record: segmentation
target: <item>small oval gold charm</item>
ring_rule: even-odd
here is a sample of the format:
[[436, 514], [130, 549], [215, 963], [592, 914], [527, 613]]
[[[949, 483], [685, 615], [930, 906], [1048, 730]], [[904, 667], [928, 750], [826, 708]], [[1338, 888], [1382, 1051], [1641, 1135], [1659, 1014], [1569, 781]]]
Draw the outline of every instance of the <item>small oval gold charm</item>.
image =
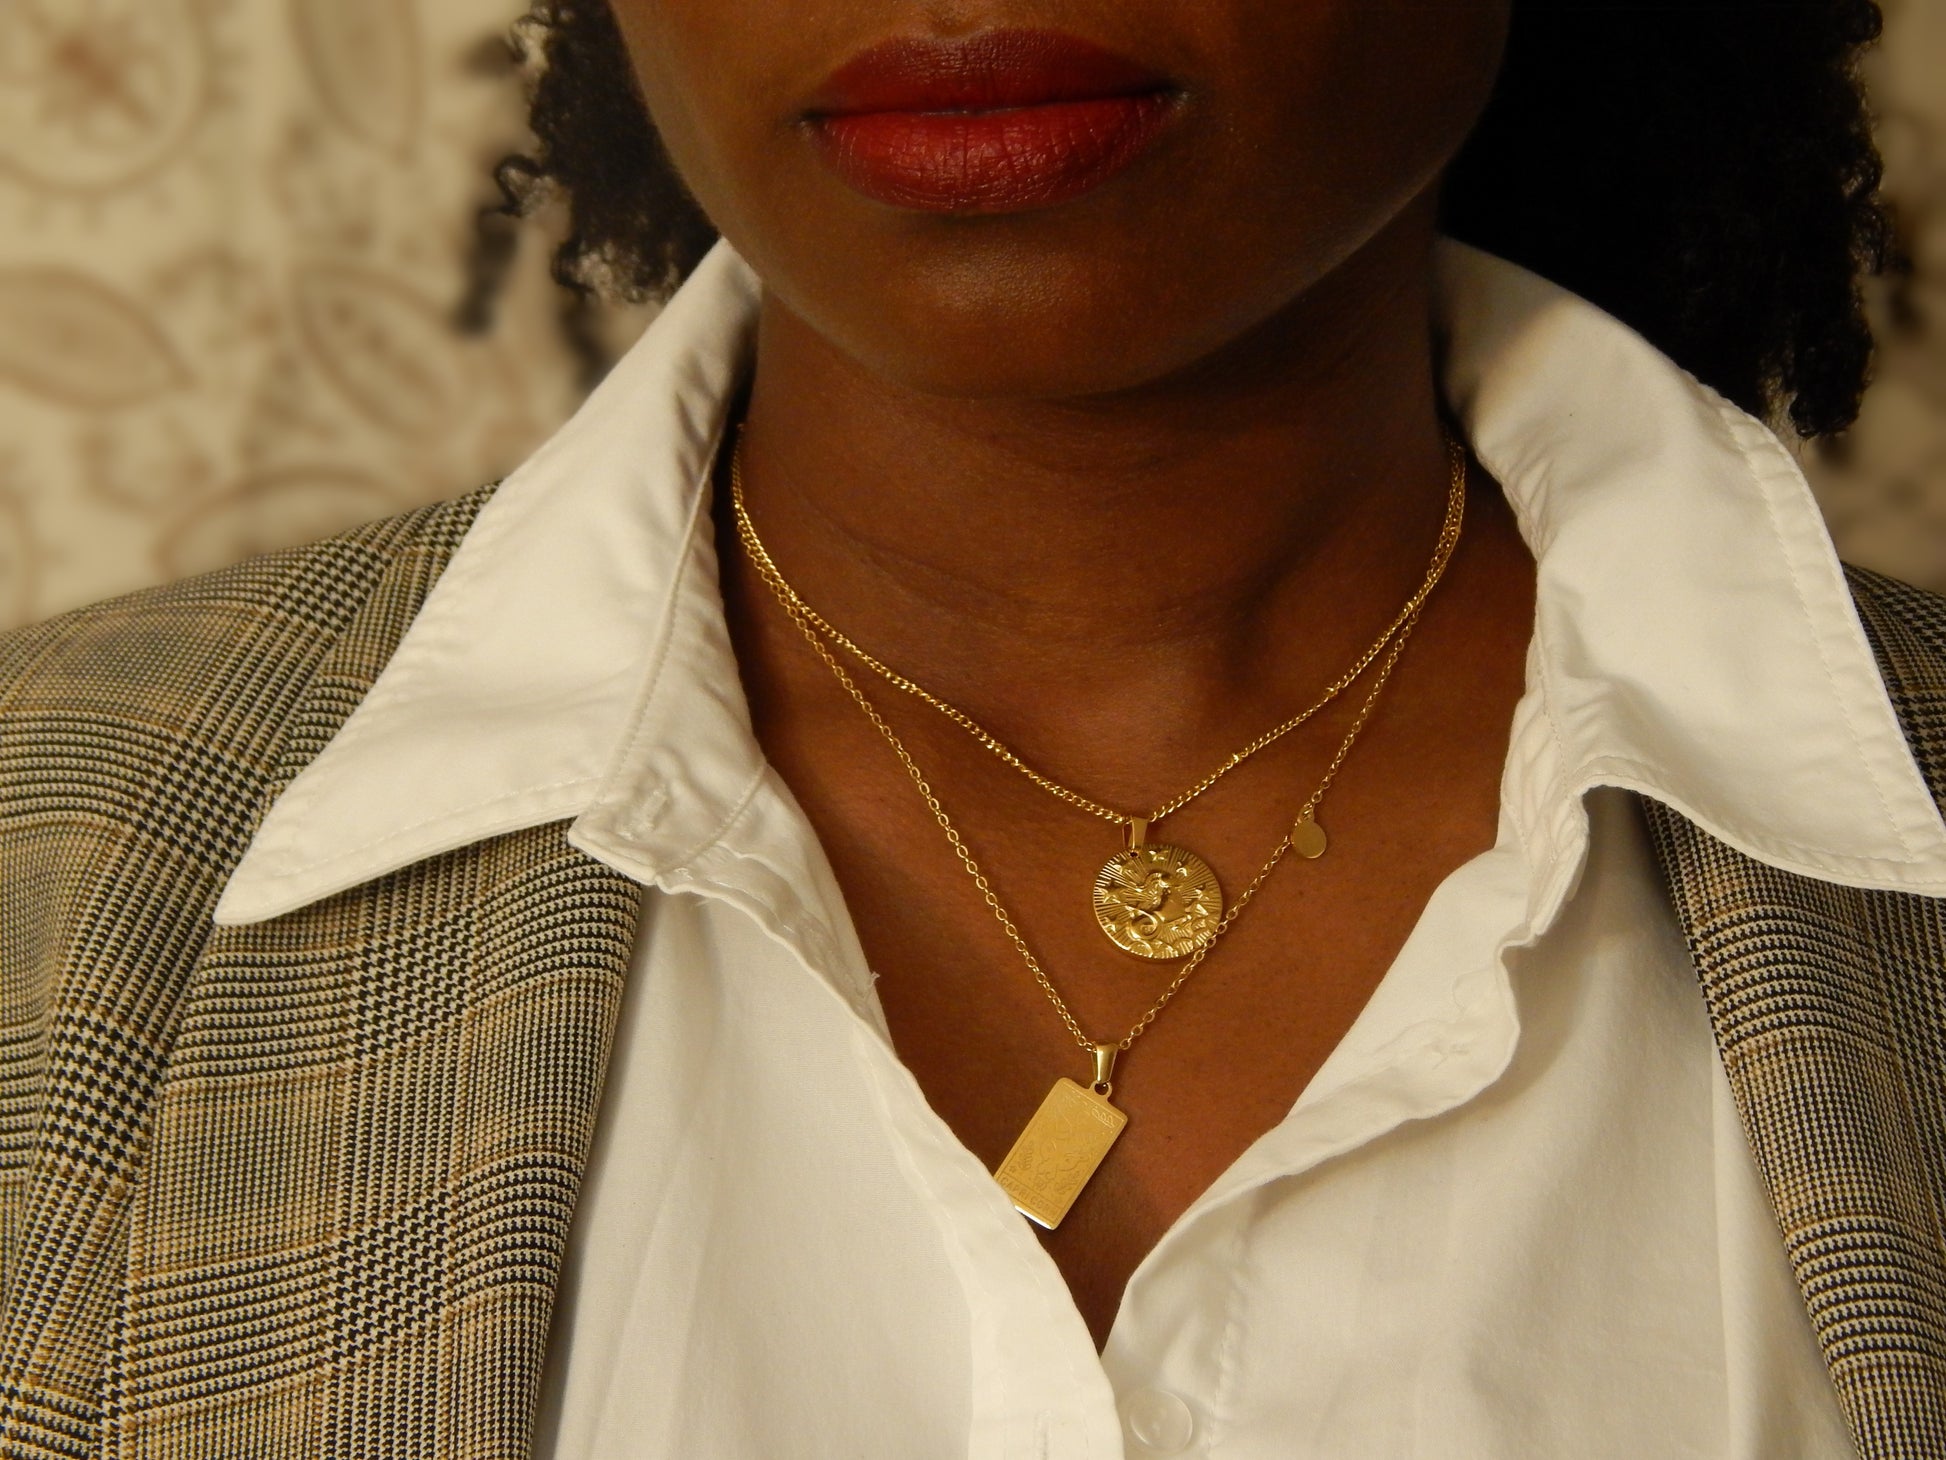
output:
[[1309, 814], [1294, 824], [1290, 837], [1292, 850], [1305, 859], [1317, 859], [1323, 855], [1328, 845], [1327, 837], [1323, 830]]
[[1114, 855], [1103, 867], [1094, 884], [1093, 907], [1102, 931], [1120, 948], [1143, 959], [1175, 960], [1192, 954], [1215, 935], [1223, 914], [1223, 897], [1216, 875], [1203, 859], [1182, 848], [1166, 844], [1144, 842]]

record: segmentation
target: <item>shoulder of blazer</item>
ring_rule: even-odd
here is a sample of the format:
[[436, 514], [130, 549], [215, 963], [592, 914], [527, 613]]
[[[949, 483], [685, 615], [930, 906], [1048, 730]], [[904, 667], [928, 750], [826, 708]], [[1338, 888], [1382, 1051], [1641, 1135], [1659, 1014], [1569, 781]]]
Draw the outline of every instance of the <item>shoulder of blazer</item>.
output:
[[[22, 805], [26, 788], [69, 794], [102, 813], [141, 799], [136, 785], [124, 780], [90, 787], [89, 763], [99, 760], [124, 770], [157, 770], [190, 749], [233, 763], [240, 779], [277, 779], [320, 749], [323, 724], [295, 725], [288, 716], [321, 689], [348, 714], [358, 681], [374, 679], [494, 488], [490, 486], [304, 546], [262, 556], [227, 569], [90, 606], [33, 626], [0, 633], [0, 798], [0, 818], [48, 810], [45, 801]], [[247, 838], [251, 822], [229, 828]]]
[[490, 487], [315, 543], [0, 635], [0, 1448], [9, 1454], [70, 1454], [101, 1426], [104, 1355], [111, 1351], [113, 1259], [152, 1129], [157, 1092], [178, 1031], [177, 1010], [212, 931], [211, 908], [276, 790], [323, 745], [373, 681], [491, 491]]
[[[217, 889], [240, 858], [274, 794], [319, 751], [371, 686], [493, 489], [488, 487], [295, 549], [269, 554], [221, 571], [105, 602], [0, 636], [0, 917], [9, 934], [0, 944], [9, 992], [19, 976], [13, 961], [46, 939], [30, 930], [58, 910], [75, 918], [73, 871], [120, 851], [162, 860]], [[27, 874], [60, 864], [61, 897], [36, 905], [34, 898], [56, 884]], [[0, 1001], [0, 1021], [14, 1017]]]
[[[1660, 804], [1647, 802], [1647, 819], [1700, 980], [1723, 1062], [1805, 1301], [1860, 1453], [1871, 1460], [1946, 1456], [1946, 899], [1845, 888], [1779, 871], [1739, 854]], [[1936, 799], [1946, 802], [1946, 599], [1867, 571], [1847, 569], [1857, 611], [1915, 759]]]
[[558, 822], [463, 846], [260, 925], [214, 929], [211, 909], [265, 808], [370, 689], [474, 519], [484, 492], [189, 583], [88, 610], [0, 642], [0, 1454], [37, 1459], [247, 1453], [259, 1460], [358, 1452], [514, 1460], [526, 1454], [560, 1262], [592, 1132], [640, 903], [640, 887], [572, 847]]

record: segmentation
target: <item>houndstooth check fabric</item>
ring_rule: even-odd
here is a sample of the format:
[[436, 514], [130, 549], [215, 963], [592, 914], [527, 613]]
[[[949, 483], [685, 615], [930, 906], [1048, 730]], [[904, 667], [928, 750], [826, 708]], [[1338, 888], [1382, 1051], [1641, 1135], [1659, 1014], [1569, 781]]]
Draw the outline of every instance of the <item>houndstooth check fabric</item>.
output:
[[366, 692], [484, 498], [480, 495], [0, 639], [0, 1409], [0, 1452], [9, 1456], [510, 1457], [524, 1455], [552, 1296], [634, 933], [638, 888], [568, 846], [558, 825], [476, 844], [260, 928], [214, 930], [209, 912], [264, 807]]
[[[554, 1286], [588, 1146], [640, 901], [636, 885], [568, 846], [559, 824], [467, 846], [270, 923], [215, 930], [209, 912], [269, 801], [325, 744], [373, 682], [482, 503], [483, 493], [0, 639], [0, 1455], [28, 1457], [515, 1457], [525, 1455]], [[1946, 903], [1807, 882], [1742, 858], [1658, 807], [1649, 810], [1747, 1127], [1861, 1452], [1872, 1460], [1946, 1456], [1946, 973]], [[1946, 790], [1946, 601], [1861, 574], [1853, 585], [1909, 735], [1937, 793]]]
[[[1868, 1460], [1946, 1456], [1946, 901], [1906, 894], [1853, 890], [1795, 876], [1739, 855], [1664, 807], [1650, 803], [1650, 826], [1702, 984], [1722, 1058], [1806, 1302], [1861, 1453]], [[1868, 572], [1849, 570], [1853, 595], [1903, 728], [1935, 798], [1946, 801], [1946, 600]]]

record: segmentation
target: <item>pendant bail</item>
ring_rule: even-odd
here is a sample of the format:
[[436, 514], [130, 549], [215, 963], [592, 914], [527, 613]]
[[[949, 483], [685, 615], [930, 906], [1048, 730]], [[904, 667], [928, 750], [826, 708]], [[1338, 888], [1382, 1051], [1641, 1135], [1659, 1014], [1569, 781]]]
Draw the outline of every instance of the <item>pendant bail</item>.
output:
[[1094, 1061], [1095, 1073], [1092, 1088], [1099, 1094], [1105, 1097], [1112, 1092], [1112, 1075], [1120, 1049], [1119, 1044], [1092, 1044], [1090, 1048]]
[[1126, 848], [1132, 851], [1146, 844], [1147, 834], [1150, 818], [1130, 817], [1125, 824]]

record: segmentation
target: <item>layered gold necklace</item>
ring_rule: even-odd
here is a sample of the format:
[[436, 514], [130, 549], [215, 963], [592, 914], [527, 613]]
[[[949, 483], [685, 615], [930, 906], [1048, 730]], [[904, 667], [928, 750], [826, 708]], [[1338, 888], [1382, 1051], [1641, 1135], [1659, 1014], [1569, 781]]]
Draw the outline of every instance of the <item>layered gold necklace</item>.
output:
[[[1259, 735], [1186, 790], [1144, 817], [1117, 811], [1036, 771], [966, 713], [880, 661], [817, 613], [786, 580], [755, 528], [744, 499], [740, 436], [731, 455], [731, 501], [738, 539], [781, 608], [894, 752], [989, 909], [1077, 1043], [1092, 1061], [1092, 1078], [1086, 1086], [1061, 1077], [994, 1174], [1023, 1214], [1049, 1229], [1058, 1225], [1127, 1123], [1126, 1113], [1109, 1103], [1115, 1059], [1147, 1031], [1289, 852], [1316, 860], [1329, 845], [1315, 813], [1367, 722], [1461, 536], [1466, 482], [1465, 452], [1449, 439], [1450, 478], [1445, 520], [1424, 579], [1380, 636], [1304, 710]], [[839, 651], [938, 711], [1007, 764], [1061, 801], [1124, 828], [1124, 846], [1104, 864], [1094, 881], [1092, 904], [1096, 922], [1116, 946], [1143, 959], [1187, 960], [1140, 1019], [1117, 1042], [1097, 1042], [1086, 1032], [1031, 949], [900, 737], [841, 662]], [[1215, 874], [1203, 858], [1180, 846], [1148, 841], [1147, 829], [1205, 793], [1237, 766], [1305, 723], [1359, 679], [1376, 661], [1379, 666], [1371, 687], [1321, 778], [1255, 877], [1227, 908]]]

